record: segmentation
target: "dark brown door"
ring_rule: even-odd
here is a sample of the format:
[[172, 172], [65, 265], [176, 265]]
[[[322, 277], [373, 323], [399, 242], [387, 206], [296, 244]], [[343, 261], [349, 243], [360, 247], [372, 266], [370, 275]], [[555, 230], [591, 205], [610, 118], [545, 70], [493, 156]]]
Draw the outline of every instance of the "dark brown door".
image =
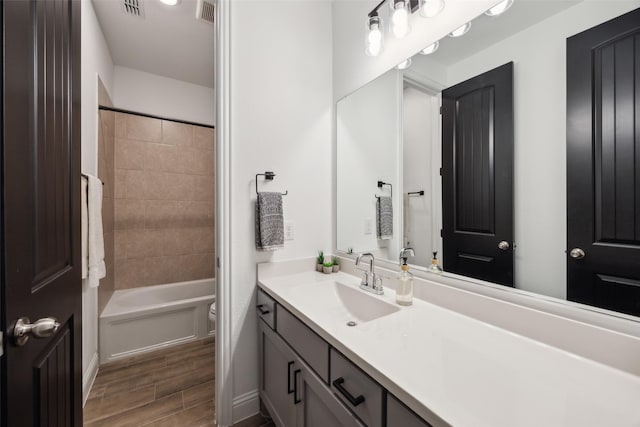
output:
[[[2, 425], [11, 427], [28, 426], [64, 426], [82, 426], [81, 382], [81, 336], [80, 197], [80, 2], [68, 0], [2, 1], [3, 25], [3, 57], [2, 201], [3, 207], [2, 230], [2, 324], [5, 340], [5, 353], [2, 359]], [[56, 318], [60, 326], [53, 336], [29, 340], [19, 347], [10, 335], [15, 321], [26, 316], [33, 322], [48, 317]]]
[[442, 168], [443, 202], [443, 266], [446, 271], [513, 287], [513, 63], [508, 63], [443, 91]]
[[572, 37], [567, 40], [567, 245], [567, 296], [570, 300], [640, 316], [640, 9], [639, 9]]

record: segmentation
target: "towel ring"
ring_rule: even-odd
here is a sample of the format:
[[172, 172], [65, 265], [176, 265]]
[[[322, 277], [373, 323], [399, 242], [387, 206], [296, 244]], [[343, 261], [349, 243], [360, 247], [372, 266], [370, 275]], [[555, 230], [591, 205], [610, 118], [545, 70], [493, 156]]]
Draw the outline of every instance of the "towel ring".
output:
[[[384, 186], [389, 186], [390, 188], [390, 197], [394, 196], [393, 195], [392, 183], [388, 183], [381, 181], [377, 181], [377, 184], [378, 188], [382, 188]], [[375, 196], [376, 198], [380, 198], [382, 196], [376, 195]]]
[[[262, 176], [266, 177], [263, 179], [270, 181], [272, 181], [276, 175], [275, 173], [270, 171], [267, 171], [263, 173], [259, 173], [255, 175], [255, 184], [256, 194], [258, 194], [258, 176]], [[287, 189], [284, 193], [279, 193], [284, 196], [288, 195], [288, 190]]]

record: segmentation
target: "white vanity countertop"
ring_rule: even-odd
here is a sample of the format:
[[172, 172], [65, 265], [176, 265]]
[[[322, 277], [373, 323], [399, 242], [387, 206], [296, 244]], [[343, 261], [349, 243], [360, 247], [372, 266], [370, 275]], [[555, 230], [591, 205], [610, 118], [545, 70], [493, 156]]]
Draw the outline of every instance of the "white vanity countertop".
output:
[[[640, 377], [590, 360], [416, 298], [412, 306], [402, 307], [395, 313], [350, 327], [346, 326], [345, 313], [338, 308], [326, 306], [318, 296], [320, 286], [329, 292], [334, 292], [327, 282], [338, 281], [357, 289], [359, 278], [341, 272], [329, 275], [310, 271], [269, 277], [258, 277], [259, 286], [416, 412], [435, 426], [444, 422], [457, 427], [586, 426], [640, 426]], [[385, 289], [385, 295], [375, 297], [394, 304], [394, 290]]]

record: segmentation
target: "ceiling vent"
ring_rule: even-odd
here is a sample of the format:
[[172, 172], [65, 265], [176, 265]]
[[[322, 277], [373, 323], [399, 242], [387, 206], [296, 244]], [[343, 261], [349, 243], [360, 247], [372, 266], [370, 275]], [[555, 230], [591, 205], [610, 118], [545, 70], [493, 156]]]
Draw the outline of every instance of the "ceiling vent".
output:
[[212, 24], [214, 23], [215, 13], [215, 6], [212, 0], [198, 0], [197, 5], [196, 15], [196, 19]]
[[142, 4], [142, 0], [122, 0], [122, 9], [124, 13], [128, 15], [137, 17], [144, 18], [144, 12]]

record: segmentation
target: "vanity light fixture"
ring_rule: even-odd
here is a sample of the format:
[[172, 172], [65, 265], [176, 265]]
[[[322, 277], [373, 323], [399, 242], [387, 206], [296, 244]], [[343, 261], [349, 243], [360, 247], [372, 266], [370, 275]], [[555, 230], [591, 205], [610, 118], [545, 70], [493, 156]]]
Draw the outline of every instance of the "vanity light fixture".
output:
[[399, 39], [403, 38], [409, 34], [411, 30], [409, 19], [410, 14], [408, 0], [391, 0], [390, 4], [392, 9], [391, 23], [391, 29], [395, 37]]
[[422, 3], [420, 7], [420, 11], [421, 15], [427, 18], [432, 18], [436, 16], [444, 9], [445, 5], [445, 0], [422, 0]]
[[376, 12], [373, 14], [368, 16], [368, 30], [366, 38], [366, 51], [367, 55], [372, 56], [377, 56], [381, 52], [383, 44], [383, 35], [381, 29], [381, 19]]
[[166, 5], [170, 6], [174, 6], [178, 4], [180, 0], [160, 0], [160, 2]]
[[429, 45], [420, 51], [421, 54], [425, 55], [429, 55], [434, 53], [438, 50], [439, 46], [439, 41], [436, 41], [436, 42]]
[[395, 68], [399, 70], [404, 70], [410, 67], [412, 62], [411, 58], [407, 58], [407, 59], [398, 64]]
[[485, 14], [492, 17], [500, 15], [505, 12], [513, 5], [514, 1], [515, 0], [504, 0], [486, 11]]
[[460, 37], [464, 35], [470, 30], [471, 26], [471, 22], [468, 22], [456, 29], [449, 34], [450, 37]]

